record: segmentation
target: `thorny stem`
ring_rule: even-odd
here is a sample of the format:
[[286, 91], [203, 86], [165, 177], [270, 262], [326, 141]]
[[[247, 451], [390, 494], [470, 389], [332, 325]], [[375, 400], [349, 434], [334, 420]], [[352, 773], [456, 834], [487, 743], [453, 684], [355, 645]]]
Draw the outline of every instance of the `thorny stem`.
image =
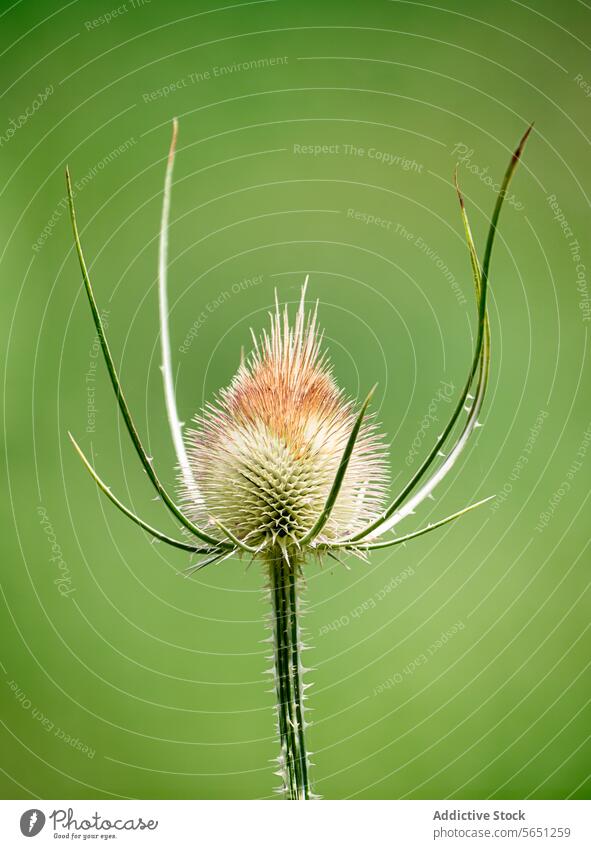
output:
[[287, 799], [304, 800], [312, 798], [308, 775], [309, 765], [305, 739], [304, 702], [302, 675], [300, 632], [298, 620], [299, 606], [298, 593], [300, 581], [296, 566], [290, 563], [285, 555], [281, 554], [269, 564], [269, 582], [272, 607], [272, 621], [274, 656], [274, 673], [276, 690], [278, 727], [280, 742], [279, 773], [283, 782], [283, 793]]

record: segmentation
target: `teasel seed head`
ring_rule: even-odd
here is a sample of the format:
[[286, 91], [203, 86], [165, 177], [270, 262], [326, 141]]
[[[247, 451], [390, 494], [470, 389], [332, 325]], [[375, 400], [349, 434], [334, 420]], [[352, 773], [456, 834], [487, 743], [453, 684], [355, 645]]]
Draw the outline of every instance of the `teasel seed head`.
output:
[[196, 522], [218, 531], [221, 525], [268, 560], [282, 552], [301, 563], [312, 550], [360, 531], [383, 511], [388, 483], [386, 445], [370, 415], [362, 424], [336, 501], [328, 519], [317, 538], [300, 545], [322, 512], [357, 417], [354, 404], [338, 387], [322, 343], [317, 323], [317, 306], [306, 314], [305, 285], [293, 324], [286, 305], [281, 312], [276, 298], [276, 309], [270, 316], [270, 330], [257, 339], [253, 332], [253, 351], [243, 359], [232, 381], [194, 419], [194, 428], [187, 430], [185, 447], [199, 496], [183, 480], [181, 494], [186, 513]]

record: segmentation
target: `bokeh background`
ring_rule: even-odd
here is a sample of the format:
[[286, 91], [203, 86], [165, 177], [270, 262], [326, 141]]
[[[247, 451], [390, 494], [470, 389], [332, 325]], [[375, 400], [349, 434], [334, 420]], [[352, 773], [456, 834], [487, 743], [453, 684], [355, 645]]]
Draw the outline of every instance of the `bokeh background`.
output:
[[499, 178], [528, 122], [537, 121], [504, 211], [492, 269], [492, 378], [482, 424], [457, 467], [404, 530], [410, 530], [491, 494], [498, 499], [443, 530], [345, 569], [332, 562], [307, 571], [310, 718], [316, 792], [327, 798], [589, 798], [589, 443], [589, 149], [591, 77], [588, 6], [582, 2], [461, 2], [262, 0], [240, 3], [138, 0], [62, 3], [2, 0], [0, 22], [0, 115], [4, 506], [0, 625], [0, 785], [6, 798], [266, 798], [273, 795], [274, 723], [261, 571], [235, 560], [185, 579], [186, 555], [153, 543], [101, 497], [67, 442], [69, 428], [120, 497], [162, 530], [177, 531], [151, 490], [123, 430], [81, 287], [65, 205], [64, 165], [71, 166], [86, 255], [131, 406], [164, 480], [174, 485], [174, 456], [166, 424], [159, 366], [156, 276], [161, 191], [172, 116], [180, 118], [171, 230], [171, 332], [180, 414], [186, 421], [231, 378], [251, 328], [262, 329], [276, 288], [282, 301], [295, 302], [305, 274], [310, 273], [309, 299], [316, 299], [338, 381], [354, 397], [379, 382], [376, 409], [391, 442], [393, 487], [400, 488], [436, 439], [468, 370], [474, 331], [473, 289], [452, 178], [456, 163], [481, 252]]

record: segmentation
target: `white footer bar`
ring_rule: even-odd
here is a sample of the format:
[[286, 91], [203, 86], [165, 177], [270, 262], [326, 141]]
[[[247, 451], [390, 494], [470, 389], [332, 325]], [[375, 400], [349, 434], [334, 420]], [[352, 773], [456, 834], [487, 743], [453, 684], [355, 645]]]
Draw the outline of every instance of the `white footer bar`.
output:
[[591, 803], [584, 801], [385, 801], [320, 801], [304, 804], [281, 801], [168, 801], [164, 800], [124, 801], [81, 800], [21, 801], [0, 801], [0, 847], [35, 846], [109, 845], [120, 847], [218, 848], [252, 846], [258, 849], [310, 849], [329, 847], [362, 849], [369, 845], [399, 849], [423, 849], [428, 846], [538, 847], [552, 846], [556, 849], [589, 849], [591, 845]]

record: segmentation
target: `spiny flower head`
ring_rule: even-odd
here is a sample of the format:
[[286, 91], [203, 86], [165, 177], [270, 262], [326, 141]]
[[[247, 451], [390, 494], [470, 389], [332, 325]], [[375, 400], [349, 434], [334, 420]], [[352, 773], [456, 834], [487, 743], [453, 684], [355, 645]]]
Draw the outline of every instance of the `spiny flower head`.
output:
[[[270, 315], [270, 330], [257, 339], [253, 332], [253, 351], [241, 364], [229, 386], [194, 419], [195, 427], [186, 433], [187, 454], [198, 493], [184, 482], [181, 489], [186, 511], [195, 522], [215, 529], [218, 523], [247, 544], [260, 550], [262, 556], [272, 555], [277, 548], [299, 553], [299, 542], [314, 525], [325, 504], [356, 419], [354, 404], [344, 396], [333, 376], [317, 325], [317, 307], [306, 315], [304, 286], [294, 323], [290, 323], [287, 304], [282, 313], [277, 302], [274, 314]], [[385, 446], [374, 422], [361, 426], [334, 508], [316, 540], [310, 540], [315, 546], [350, 536], [375, 519], [383, 508], [388, 482]]]

